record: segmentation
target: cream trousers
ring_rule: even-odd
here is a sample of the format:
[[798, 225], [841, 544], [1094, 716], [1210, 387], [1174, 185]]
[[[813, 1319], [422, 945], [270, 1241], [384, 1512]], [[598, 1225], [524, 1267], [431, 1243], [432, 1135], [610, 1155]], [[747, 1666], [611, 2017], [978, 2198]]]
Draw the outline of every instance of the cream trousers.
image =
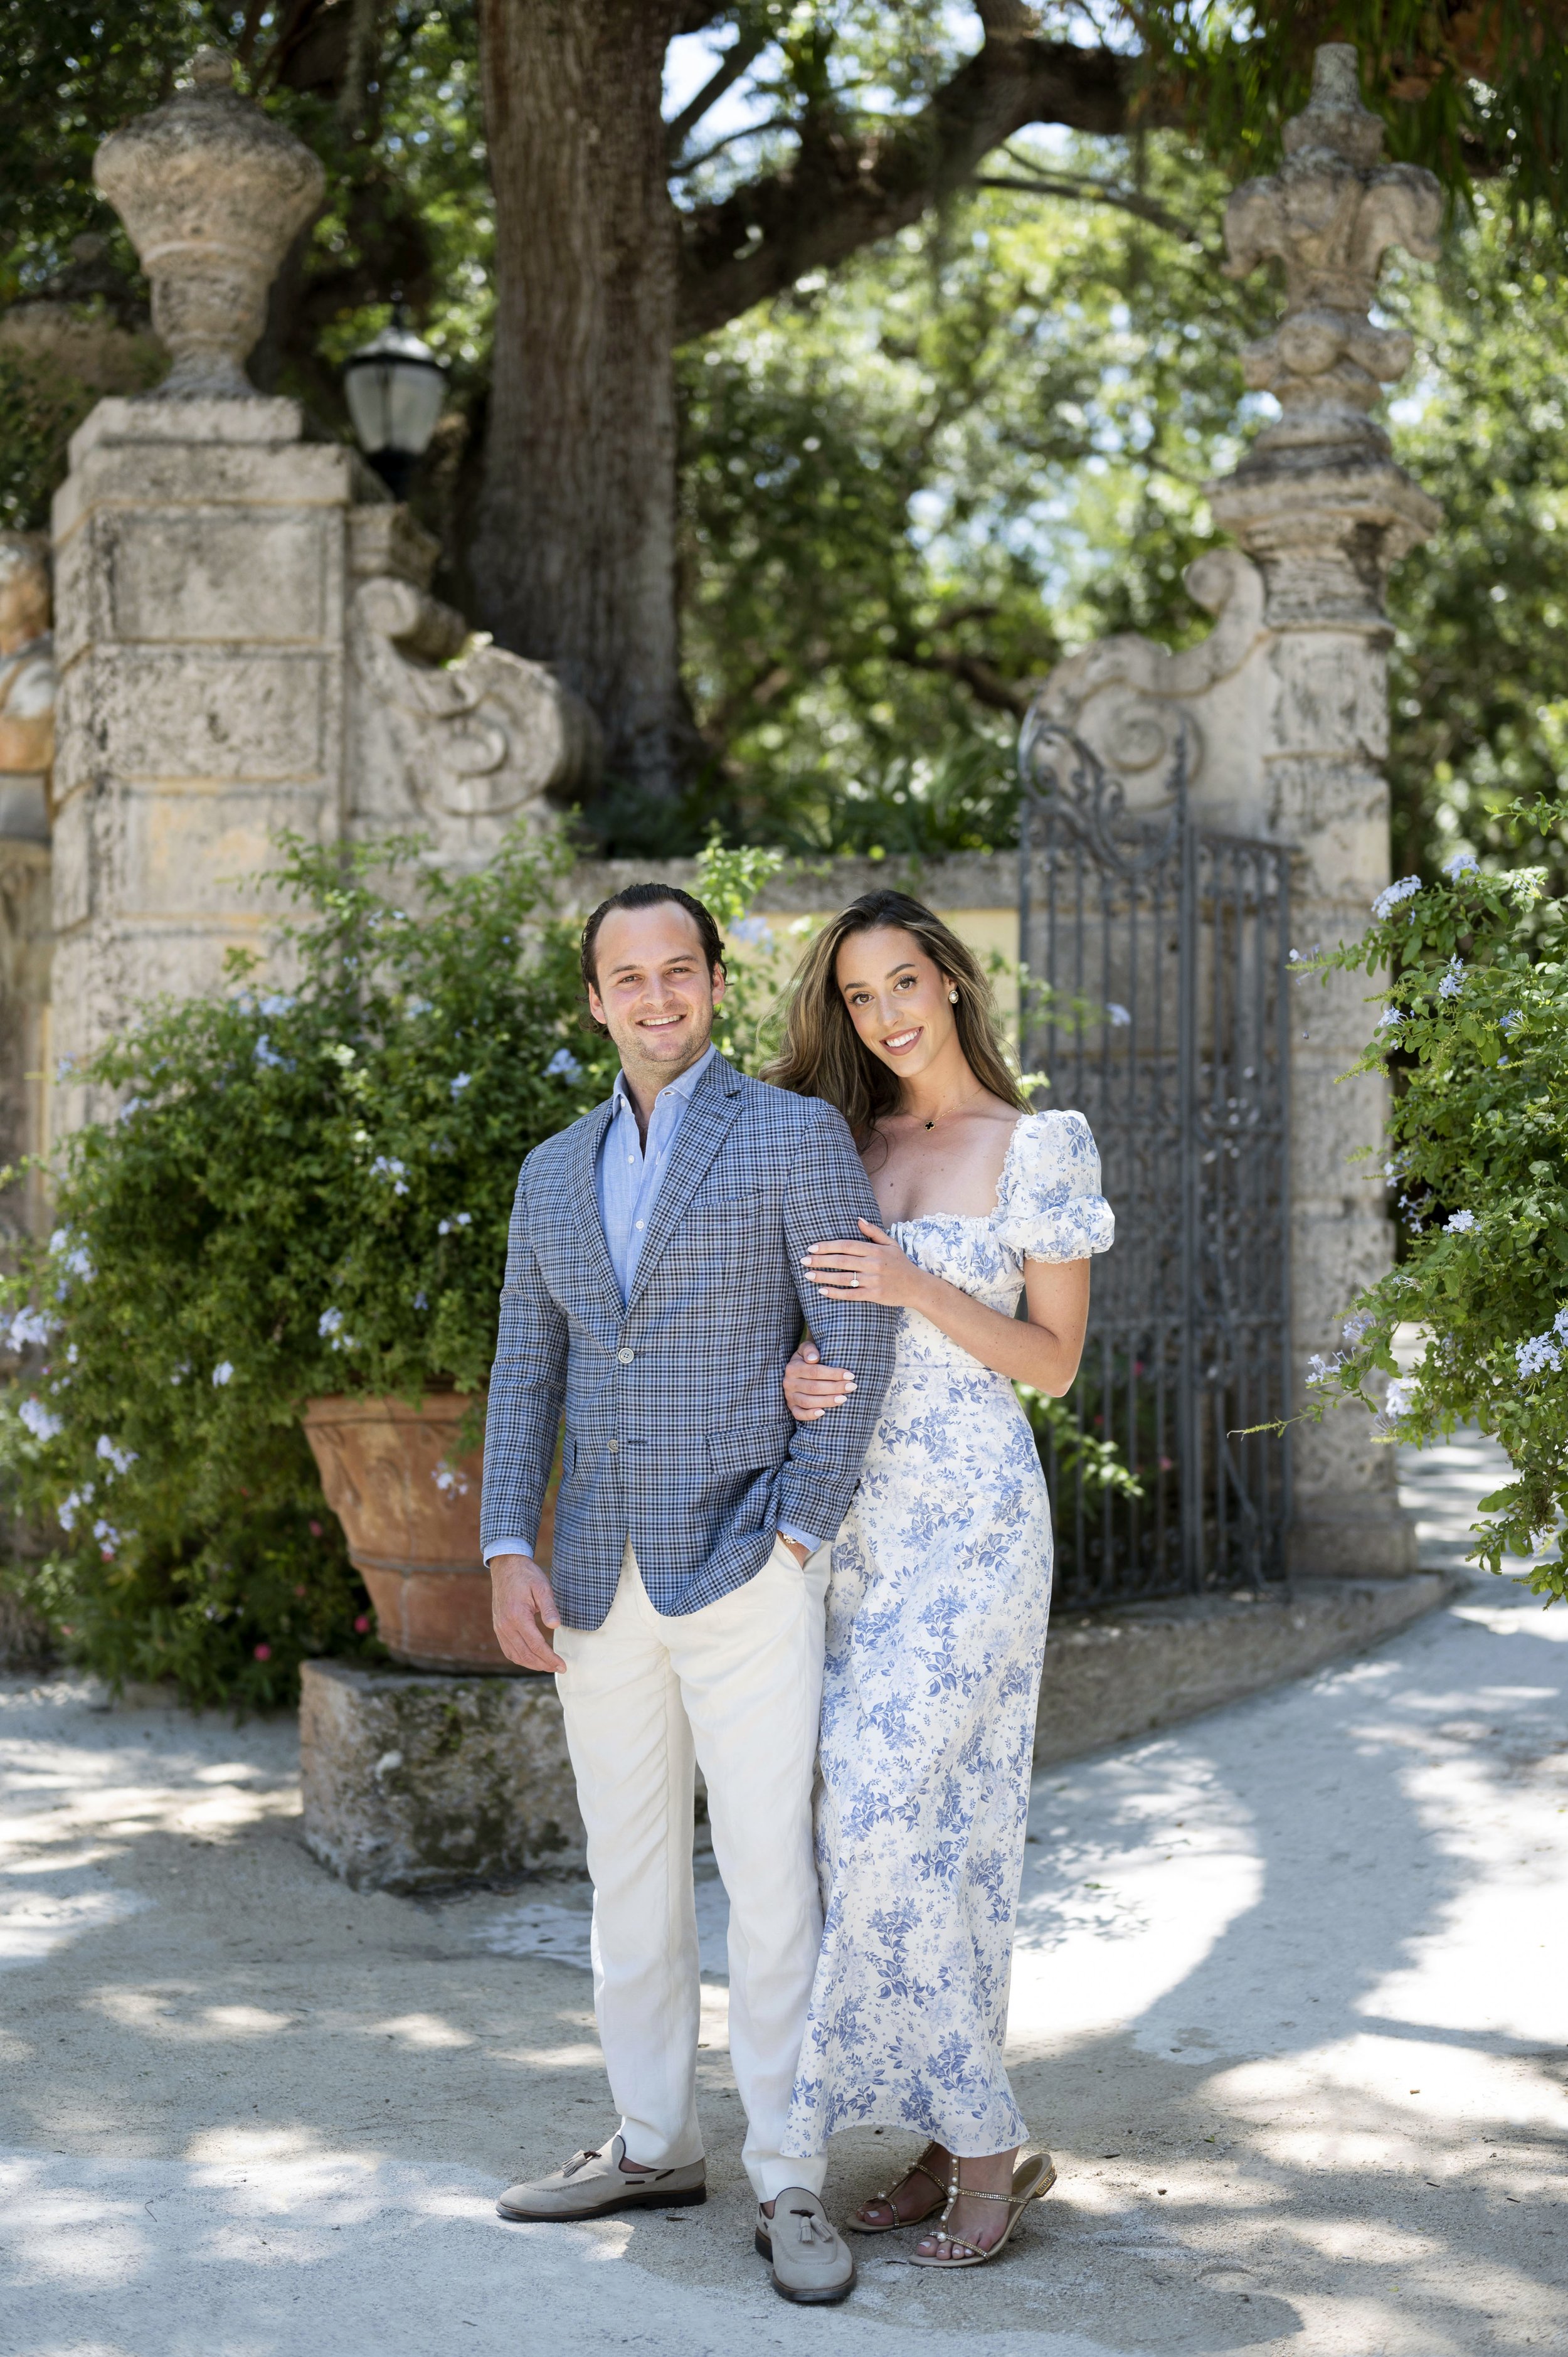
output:
[[630, 2160], [683, 2167], [703, 2157], [695, 2088], [700, 1989], [693, 1873], [694, 1760], [703, 1766], [715, 1858], [729, 1899], [729, 2040], [732, 2062], [748, 2125], [743, 2160], [759, 2201], [798, 2185], [820, 2192], [826, 2162], [783, 2156], [780, 2151], [822, 1928], [812, 1848], [811, 1792], [822, 1679], [824, 1621], [822, 1576], [801, 1568], [781, 1541], [754, 1579], [693, 1614], [661, 1617], [650, 1603], [628, 1543], [612, 1609], [596, 1631], [557, 1631], [554, 1645], [567, 1665], [556, 1680], [585, 1825], [594, 1898], [592, 1955], [596, 2011], [605, 2061]]

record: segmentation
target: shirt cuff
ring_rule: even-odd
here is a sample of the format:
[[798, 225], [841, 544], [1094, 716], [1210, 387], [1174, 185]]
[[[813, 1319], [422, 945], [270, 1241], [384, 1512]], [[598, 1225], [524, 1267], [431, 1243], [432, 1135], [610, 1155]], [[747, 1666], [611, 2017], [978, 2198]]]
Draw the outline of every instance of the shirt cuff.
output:
[[784, 1523], [778, 1525], [780, 1535], [795, 1544], [804, 1546], [809, 1554], [815, 1553], [821, 1543], [820, 1537], [802, 1530], [791, 1523]]
[[511, 1537], [503, 1537], [484, 1547], [482, 1551], [482, 1561], [488, 1566], [493, 1558], [500, 1555], [518, 1555], [532, 1557], [532, 1543]]

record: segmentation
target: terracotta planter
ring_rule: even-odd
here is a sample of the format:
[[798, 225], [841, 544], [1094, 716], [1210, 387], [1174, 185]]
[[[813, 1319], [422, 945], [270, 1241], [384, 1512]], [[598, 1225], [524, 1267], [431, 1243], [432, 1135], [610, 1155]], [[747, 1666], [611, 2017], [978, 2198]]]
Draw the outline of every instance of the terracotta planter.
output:
[[[513, 1674], [492, 1632], [489, 1576], [480, 1558], [481, 1451], [447, 1458], [470, 1400], [465, 1394], [432, 1394], [418, 1411], [395, 1398], [338, 1396], [311, 1401], [303, 1420], [328, 1503], [344, 1528], [350, 1559], [364, 1579], [375, 1607], [379, 1636], [396, 1660], [425, 1670]], [[556, 1484], [551, 1482], [536, 1547], [541, 1563], [549, 1564]]]

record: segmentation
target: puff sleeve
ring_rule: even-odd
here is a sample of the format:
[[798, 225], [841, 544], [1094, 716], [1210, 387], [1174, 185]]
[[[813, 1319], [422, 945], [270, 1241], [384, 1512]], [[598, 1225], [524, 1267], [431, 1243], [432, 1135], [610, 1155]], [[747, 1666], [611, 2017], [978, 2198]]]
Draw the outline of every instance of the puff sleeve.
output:
[[1004, 1247], [1023, 1259], [1060, 1264], [1107, 1251], [1115, 1238], [1113, 1212], [1101, 1191], [1100, 1157], [1087, 1120], [1077, 1111], [1055, 1111], [1025, 1116], [1010, 1148], [994, 1228]]

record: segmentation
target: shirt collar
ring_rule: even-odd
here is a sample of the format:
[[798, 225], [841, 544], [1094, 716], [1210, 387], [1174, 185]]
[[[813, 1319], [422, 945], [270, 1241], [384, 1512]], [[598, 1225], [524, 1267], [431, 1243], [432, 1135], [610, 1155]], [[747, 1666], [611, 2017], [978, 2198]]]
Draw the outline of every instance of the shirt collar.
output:
[[[688, 1101], [700, 1080], [718, 1052], [710, 1041], [710, 1046], [697, 1060], [673, 1082], [668, 1084], [655, 1102], [655, 1109], [666, 1095]], [[615, 1112], [618, 1113], [623, 1106], [634, 1112], [625, 1075], [622, 1071], [618, 1073], [612, 1092]]]

